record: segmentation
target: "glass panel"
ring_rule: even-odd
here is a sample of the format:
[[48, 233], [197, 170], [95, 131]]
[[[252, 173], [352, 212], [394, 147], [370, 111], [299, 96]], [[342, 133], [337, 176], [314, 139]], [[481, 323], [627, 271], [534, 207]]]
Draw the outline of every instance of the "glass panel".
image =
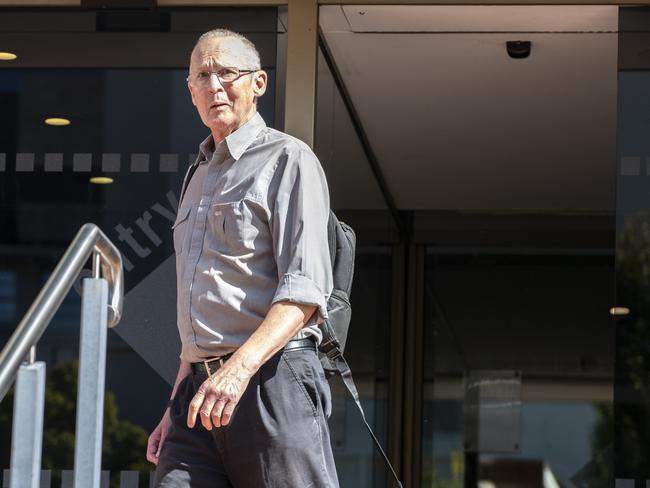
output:
[[15, 272], [11, 271], [0, 271], [0, 323], [13, 323], [16, 319], [16, 279]]
[[[357, 251], [355, 266], [355, 276], [351, 298], [353, 306], [353, 315], [345, 353], [358, 389], [366, 418], [384, 447], [387, 441], [387, 406], [389, 363], [389, 342], [391, 307], [391, 271], [392, 258], [389, 248], [360, 247]], [[363, 423], [357, 407], [340, 378], [330, 379], [334, 406], [330, 424], [332, 442], [341, 486], [373, 487], [385, 486], [385, 468], [376, 453], [374, 445]]]
[[647, 128], [647, 109], [650, 98], [650, 59], [647, 48], [650, 38], [650, 11], [645, 8], [620, 8], [618, 121], [617, 222], [616, 257], [617, 309], [615, 415], [613, 421], [615, 428], [614, 446], [616, 479], [636, 480], [637, 485], [644, 486], [650, 482], [650, 466], [647, 461], [650, 454], [650, 438], [647, 427], [650, 420], [650, 392], [648, 381], [650, 367], [648, 351], [650, 311], [648, 269], [648, 246], [650, 242], [649, 220], [650, 200], [649, 194], [650, 158], [650, 145]]
[[[514, 486], [611, 486], [613, 339], [614, 328], [608, 310], [613, 298], [613, 256], [568, 249], [565, 255], [535, 253], [523, 256], [519, 248], [490, 253], [477, 249], [471, 254], [450, 251], [445, 252], [430, 246], [426, 261], [425, 296], [425, 390], [423, 428], [423, 487]], [[486, 218], [484, 225], [497, 225]]]
[[[526, 36], [533, 48], [524, 63], [497, 53], [513, 38], [502, 31], [454, 34], [455, 42], [434, 33], [430, 35], [432, 65], [444, 63], [445, 68], [430, 75], [433, 98], [441, 92], [439, 113], [429, 115], [441, 127], [425, 133], [431, 140], [426, 168], [415, 176], [426, 192], [437, 195], [414, 212], [414, 239], [426, 249], [422, 290], [424, 346], [421, 486], [441, 488], [614, 487], [614, 394], [617, 329], [610, 311], [615, 304], [616, 76], [616, 8], [529, 7], [547, 13], [549, 24]], [[607, 29], [568, 29], [560, 23], [571, 18], [576, 22], [606, 20]], [[512, 16], [472, 11], [487, 26], [516, 19]], [[437, 53], [478, 52], [484, 46], [491, 46], [476, 59]], [[482, 80], [481, 85], [463, 83], [473, 72]], [[466, 42], [469, 49], [456, 50]]]

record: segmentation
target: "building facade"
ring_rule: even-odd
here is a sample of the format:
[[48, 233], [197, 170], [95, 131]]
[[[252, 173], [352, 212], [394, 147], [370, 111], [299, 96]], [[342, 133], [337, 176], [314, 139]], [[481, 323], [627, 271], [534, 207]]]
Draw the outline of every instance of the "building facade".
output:
[[[352, 4], [301, 0], [244, 2], [67, 2], [30, 4], [0, 1], [0, 53], [14, 53], [0, 63], [0, 344], [4, 344], [80, 226], [94, 221], [121, 250], [125, 262], [126, 295], [123, 321], [109, 332], [105, 469], [139, 471], [146, 481], [150, 467], [139, 450], [162, 413], [177, 366], [174, 259], [171, 230], [183, 176], [206, 133], [190, 101], [185, 81], [189, 54], [198, 35], [218, 25], [243, 33], [257, 45], [271, 84], [258, 107], [267, 124], [295, 135], [313, 146], [327, 174], [333, 207], [358, 235], [352, 323], [346, 349], [367, 417], [408, 487], [640, 487], [650, 476], [650, 317], [650, 137], [650, 9], [640, 5], [437, 4], [426, 2]], [[56, 471], [71, 469], [75, 360], [78, 354], [80, 294], [73, 289], [37, 347], [49, 370], [44, 465]], [[335, 404], [330, 425], [341, 486], [372, 487], [392, 486], [351, 399], [338, 379], [330, 380]], [[0, 469], [9, 467], [10, 397], [0, 404]]]

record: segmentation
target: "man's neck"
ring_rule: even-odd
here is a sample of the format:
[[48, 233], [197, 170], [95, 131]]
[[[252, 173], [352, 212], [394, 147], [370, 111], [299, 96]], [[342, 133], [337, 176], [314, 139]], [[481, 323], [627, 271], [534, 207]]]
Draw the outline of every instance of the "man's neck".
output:
[[215, 147], [223, 141], [227, 137], [241, 127], [247, 123], [256, 113], [256, 107], [253, 107], [253, 110], [243, 120], [238, 126], [233, 127], [229, 127], [223, 128], [224, 127], [215, 128], [211, 129], [211, 131], [214, 142]]

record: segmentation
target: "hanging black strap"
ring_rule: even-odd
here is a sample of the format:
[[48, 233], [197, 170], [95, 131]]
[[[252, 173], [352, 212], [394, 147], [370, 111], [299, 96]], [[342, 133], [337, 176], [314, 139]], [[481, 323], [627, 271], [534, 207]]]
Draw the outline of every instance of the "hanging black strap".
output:
[[182, 185], [181, 194], [179, 200], [179, 208], [183, 198], [191, 179], [199, 165], [200, 161], [200, 156], [198, 156], [195, 162], [189, 167], [187, 171]]
[[340, 354], [336, 354], [335, 356], [329, 358], [332, 363], [340, 374], [344, 383], [354, 400], [361, 414], [364, 423], [376, 447], [381, 454], [394, 478], [399, 488], [404, 488], [396, 473], [392, 465], [367, 421], [362, 407], [360, 401], [357, 389], [352, 376], [350, 368], [344, 357]]

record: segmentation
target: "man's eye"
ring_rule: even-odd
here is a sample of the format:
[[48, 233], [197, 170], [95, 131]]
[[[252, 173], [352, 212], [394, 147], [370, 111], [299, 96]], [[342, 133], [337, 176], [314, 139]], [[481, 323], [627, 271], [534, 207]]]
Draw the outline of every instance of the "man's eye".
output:
[[198, 80], [205, 80], [210, 78], [210, 72], [206, 71], [202, 71], [198, 73], [197, 74], [196, 76]]
[[237, 77], [238, 73], [236, 69], [230, 68], [223, 68], [219, 70], [218, 74], [220, 78], [227, 79], [231, 79]]

